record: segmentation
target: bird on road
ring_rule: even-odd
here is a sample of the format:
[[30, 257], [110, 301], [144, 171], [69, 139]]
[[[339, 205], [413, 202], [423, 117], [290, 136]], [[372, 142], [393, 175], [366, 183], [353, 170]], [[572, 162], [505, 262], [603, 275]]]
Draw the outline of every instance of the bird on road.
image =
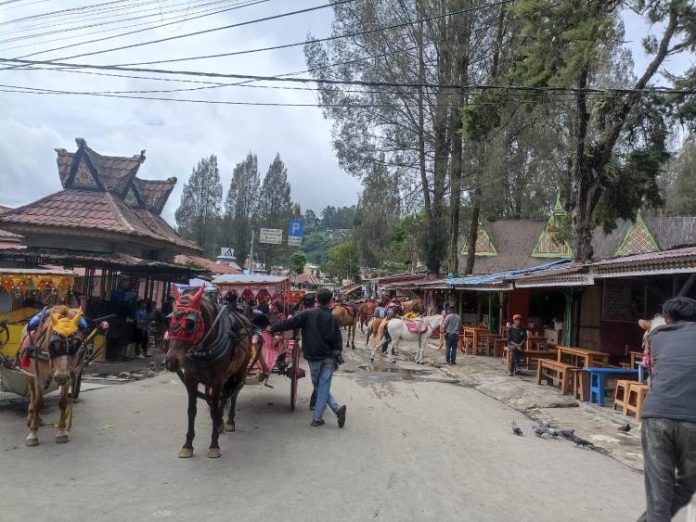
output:
[[513, 418], [511, 425], [512, 429], [512, 433], [518, 436], [522, 436], [523, 435], [523, 431], [522, 430], [517, 424]]
[[619, 427], [618, 430], [623, 432], [626, 433], [630, 432], [631, 428], [631, 424], [627, 423], [626, 424]]

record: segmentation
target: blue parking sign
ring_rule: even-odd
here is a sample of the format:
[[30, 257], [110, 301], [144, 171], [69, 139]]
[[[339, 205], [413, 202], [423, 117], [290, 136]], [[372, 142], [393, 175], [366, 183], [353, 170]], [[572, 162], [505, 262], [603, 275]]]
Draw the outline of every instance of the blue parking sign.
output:
[[302, 237], [303, 233], [303, 220], [291, 220], [289, 223], [289, 227], [288, 236], [295, 237]]

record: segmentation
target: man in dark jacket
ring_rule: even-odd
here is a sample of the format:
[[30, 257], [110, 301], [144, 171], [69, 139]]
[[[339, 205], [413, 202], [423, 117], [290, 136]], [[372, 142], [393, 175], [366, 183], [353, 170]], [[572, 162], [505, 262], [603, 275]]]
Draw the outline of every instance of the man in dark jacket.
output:
[[652, 363], [651, 386], [645, 399], [642, 415], [642, 442], [645, 471], [644, 475], [647, 510], [638, 521], [667, 522], [682, 508], [688, 505], [696, 489], [696, 300], [684, 297], [677, 297], [664, 302], [663, 313], [666, 324], [651, 331], [649, 340]]
[[339, 327], [328, 308], [332, 295], [328, 289], [322, 289], [317, 293], [316, 297], [319, 307], [303, 310], [287, 320], [276, 323], [271, 329], [273, 333], [286, 330], [302, 329], [302, 347], [304, 358], [308, 361], [314, 387], [317, 392], [316, 402], [313, 415], [312, 426], [320, 426], [324, 424], [323, 414], [327, 404], [337, 416], [340, 429], [345, 425], [346, 413], [346, 406], [339, 406], [330, 392], [332, 377], [334, 369], [342, 360], [342, 338]]
[[520, 362], [524, 346], [527, 340], [527, 330], [522, 324], [522, 315], [516, 313], [513, 317], [513, 324], [508, 330], [509, 369], [509, 375], [512, 376], [520, 373]]

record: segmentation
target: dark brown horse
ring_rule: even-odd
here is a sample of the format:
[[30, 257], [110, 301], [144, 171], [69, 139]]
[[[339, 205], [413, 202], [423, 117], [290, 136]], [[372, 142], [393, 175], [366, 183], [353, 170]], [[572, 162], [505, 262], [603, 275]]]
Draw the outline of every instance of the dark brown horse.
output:
[[[170, 371], [178, 373], [187, 389], [188, 397], [188, 429], [185, 442], [179, 453], [179, 458], [189, 458], [193, 456], [194, 427], [197, 410], [197, 398], [203, 398], [208, 404], [212, 421], [212, 435], [208, 453], [208, 458], [218, 458], [221, 454], [218, 441], [220, 432], [236, 430], [234, 421], [237, 397], [244, 383], [251, 356], [251, 337], [253, 329], [249, 320], [234, 311], [221, 306], [203, 294], [203, 286], [196, 292], [189, 290], [181, 295], [173, 284], [175, 302], [168, 332], [168, 348], [165, 358], [165, 366]], [[231, 401], [227, 423], [223, 425], [224, 405], [229, 397]], [[199, 383], [205, 386], [205, 394], [198, 391]]]

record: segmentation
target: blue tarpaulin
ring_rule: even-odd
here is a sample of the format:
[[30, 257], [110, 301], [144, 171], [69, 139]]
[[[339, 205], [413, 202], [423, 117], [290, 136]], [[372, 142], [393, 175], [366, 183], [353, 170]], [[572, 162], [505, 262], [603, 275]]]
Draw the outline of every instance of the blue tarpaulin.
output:
[[525, 269], [517, 269], [491, 274], [454, 278], [446, 280], [447, 285], [451, 287], [472, 287], [490, 285], [521, 277], [533, 273], [561, 268], [561, 267], [571, 262], [564, 259], [555, 261], [548, 263]]

